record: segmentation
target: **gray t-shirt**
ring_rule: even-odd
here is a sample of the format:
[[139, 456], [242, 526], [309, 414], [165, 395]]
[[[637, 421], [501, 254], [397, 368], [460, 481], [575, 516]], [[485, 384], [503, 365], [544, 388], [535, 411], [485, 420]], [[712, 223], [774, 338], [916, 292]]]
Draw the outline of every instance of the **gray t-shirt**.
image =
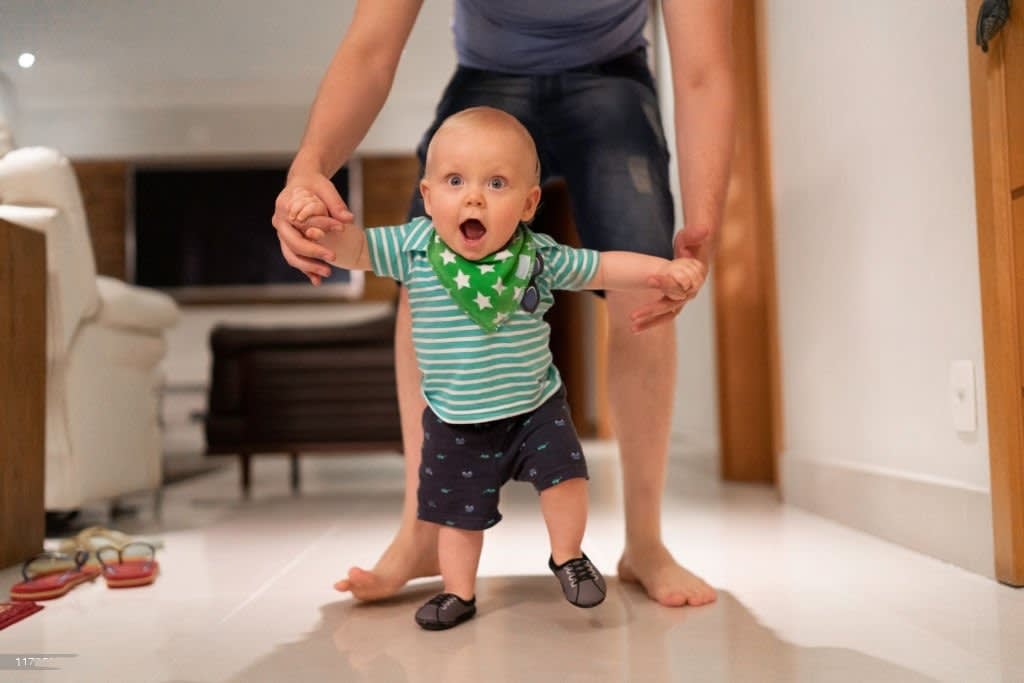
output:
[[643, 32], [647, 17], [647, 0], [455, 0], [453, 28], [458, 64], [485, 70], [524, 75], [550, 74], [581, 66], [607, 61], [647, 44]]

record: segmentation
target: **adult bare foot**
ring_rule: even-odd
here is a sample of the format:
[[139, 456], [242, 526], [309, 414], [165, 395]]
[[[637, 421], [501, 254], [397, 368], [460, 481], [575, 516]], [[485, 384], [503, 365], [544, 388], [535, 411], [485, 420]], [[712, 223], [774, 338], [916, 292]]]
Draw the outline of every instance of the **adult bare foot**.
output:
[[715, 590], [707, 583], [678, 564], [665, 547], [660, 544], [648, 549], [627, 548], [618, 564], [618, 575], [621, 581], [641, 584], [650, 598], [665, 606], [675, 607], [687, 605], [696, 606], [707, 604], [715, 601], [717, 596]]
[[334, 588], [341, 592], [351, 592], [356, 599], [367, 602], [384, 599], [397, 593], [409, 581], [415, 578], [435, 576], [440, 573], [437, 557], [436, 532], [431, 534], [418, 534], [419, 537], [398, 535], [392, 542], [380, 558], [372, 570], [368, 571], [359, 567], [350, 568], [347, 576], [334, 584]]

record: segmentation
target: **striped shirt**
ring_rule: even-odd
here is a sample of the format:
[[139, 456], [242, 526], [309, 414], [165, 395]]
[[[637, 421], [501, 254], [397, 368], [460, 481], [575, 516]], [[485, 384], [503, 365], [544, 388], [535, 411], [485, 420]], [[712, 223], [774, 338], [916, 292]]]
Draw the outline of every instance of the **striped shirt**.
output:
[[422, 376], [422, 392], [430, 408], [447, 423], [481, 423], [514, 416], [536, 409], [562, 386], [549, 349], [549, 327], [542, 317], [553, 303], [552, 289], [580, 290], [596, 275], [600, 254], [594, 250], [578, 249], [559, 244], [547, 235], [529, 232], [545, 266], [536, 280], [541, 302], [533, 314], [518, 308], [496, 332], [488, 333], [470, 319], [439, 282], [428, 259], [426, 250], [435, 231], [429, 218], [423, 217], [403, 225], [366, 229], [366, 235], [372, 272], [401, 281], [408, 289], [412, 316], [413, 342]]

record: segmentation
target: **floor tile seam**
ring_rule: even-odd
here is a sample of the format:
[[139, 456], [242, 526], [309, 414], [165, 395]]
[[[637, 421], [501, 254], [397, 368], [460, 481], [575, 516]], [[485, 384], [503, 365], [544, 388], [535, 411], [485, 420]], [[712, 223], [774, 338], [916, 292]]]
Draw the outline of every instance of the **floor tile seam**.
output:
[[268, 591], [278, 581], [286, 575], [309, 555], [318, 545], [322, 541], [339, 530], [341, 522], [334, 524], [309, 543], [307, 547], [296, 555], [276, 572], [266, 580], [249, 596], [222, 618], [219, 623], [222, 626]]

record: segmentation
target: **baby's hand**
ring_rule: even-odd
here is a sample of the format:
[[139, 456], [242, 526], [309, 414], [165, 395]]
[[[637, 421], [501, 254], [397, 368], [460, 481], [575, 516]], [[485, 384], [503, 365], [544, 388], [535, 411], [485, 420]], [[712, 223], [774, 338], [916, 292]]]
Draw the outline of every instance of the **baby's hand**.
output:
[[288, 214], [290, 220], [294, 223], [301, 223], [313, 216], [327, 216], [329, 213], [325, 204], [319, 197], [307, 189], [299, 188], [294, 191], [290, 201]]
[[707, 272], [706, 266], [700, 261], [694, 258], [682, 257], [671, 261], [663, 268], [661, 272], [651, 277], [648, 281], [651, 287], [661, 290], [664, 297], [676, 301], [683, 302], [695, 296], [704, 283]]
[[704, 282], [707, 272], [706, 266], [699, 260], [688, 257], [682, 257], [666, 263], [659, 272], [648, 278], [648, 286], [661, 291], [662, 297], [637, 309], [631, 313], [632, 328], [634, 332], [640, 332], [675, 318], [686, 304], [696, 296]]
[[294, 192], [289, 205], [289, 219], [295, 226], [299, 228], [308, 239], [316, 241], [321, 239], [325, 235], [326, 220], [330, 219], [329, 212], [325, 203], [316, 195], [308, 190], [300, 188]]

